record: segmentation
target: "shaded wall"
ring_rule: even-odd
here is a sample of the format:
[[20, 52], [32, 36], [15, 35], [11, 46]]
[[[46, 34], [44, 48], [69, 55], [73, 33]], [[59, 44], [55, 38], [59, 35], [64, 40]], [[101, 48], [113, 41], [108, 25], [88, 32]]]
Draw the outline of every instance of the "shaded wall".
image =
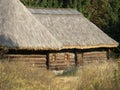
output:
[[3, 58], [11, 62], [12, 61], [17, 62], [21, 62], [25, 63], [30, 66], [38, 67], [47, 68], [46, 62], [47, 60], [47, 55], [46, 51], [41, 51], [27, 50], [9, 50], [9, 52], [4, 55]]
[[49, 53], [49, 69], [54, 69], [58, 70], [61, 69], [65, 69], [75, 66], [75, 54], [71, 52], [66, 52], [68, 51], [64, 52], [59, 52], [53, 53]]
[[54, 70], [67, 69], [72, 67], [79, 66], [83, 65], [87, 63], [92, 63], [97, 61], [98, 62], [103, 62], [107, 60], [108, 58], [109, 60], [109, 54], [108, 52], [109, 50], [105, 48], [100, 48], [98, 49], [88, 49], [84, 50], [76, 49], [71, 49], [71, 50], [69, 49], [57, 51], [44, 51], [36, 50], [38, 51], [30, 50], [9, 50], [9, 52], [8, 53], [4, 55], [4, 59], [6, 59], [12, 61], [17, 61], [17, 62], [21, 61], [25, 62], [31, 66], [41, 67], [44, 68]]

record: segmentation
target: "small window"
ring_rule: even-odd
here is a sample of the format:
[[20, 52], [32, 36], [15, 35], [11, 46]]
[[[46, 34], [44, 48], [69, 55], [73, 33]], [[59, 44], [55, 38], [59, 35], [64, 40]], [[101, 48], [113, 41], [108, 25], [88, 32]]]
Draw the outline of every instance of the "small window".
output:
[[64, 59], [66, 62], [69, 58], [68, 54], [65, 54]]
[[52, 61], [55, 61], [56, 59], [56, 54], [53, 54], [52, 59]]

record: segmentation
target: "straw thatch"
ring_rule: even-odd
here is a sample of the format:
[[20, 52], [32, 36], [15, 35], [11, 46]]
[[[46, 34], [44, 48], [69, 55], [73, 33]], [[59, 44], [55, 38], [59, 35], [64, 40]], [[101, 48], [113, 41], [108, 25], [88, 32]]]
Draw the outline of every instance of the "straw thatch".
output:
[[55, 49], [59, 49], [61, 47], [61, 43], [57, 41], [43, 25], [37, 20], [36, 19], [20, 1], [21, 0], [0, 0], [0, 46], [6, 46], [10, 48], [28, 49], [38, 49], [42, 50]]
[[117, 47], [118, 45], [118, 43], [114, 40], [108, 36], [94, 24], [87, 19], [80, 13], [75, 10], [67, 9], [69, 10], [59, 9], [41, 9], [29, 9], [39, 20], [39, 21], [47, 27], [48, 27], [53, 36], [54, 36], [60, 41], [64, 44], [64, 48], [75, 48], [80, 49], [95, 48], [106, 47], [110, 48], [113, 47]]

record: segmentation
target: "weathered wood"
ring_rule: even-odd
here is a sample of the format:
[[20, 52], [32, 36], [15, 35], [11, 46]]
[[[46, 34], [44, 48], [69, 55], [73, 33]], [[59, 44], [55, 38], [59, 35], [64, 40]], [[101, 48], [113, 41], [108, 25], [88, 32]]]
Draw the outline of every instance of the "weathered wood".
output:
[[63, 70], [67, 69], [71, 67], [75, 67], [75, 65], [67, 66], [60, 66], [56, 65], [58, 66], [50, 66], [50, 69], [53, 70]]
[[77, 53], [77, 61], [78, 65], [79, 65], [83, 64], [83, 53]]
[[106, 54], [102, 54], [104, 55], [100, 54], [102, 55], [98, 54], [94, 55], [96, 54], [93, 55], [93, 54], [89, 55], [84, 55], [84, 57], [90, 57], [88, 56], [95, 57], [106, 57]]
[[86, 59], [92, 59], [90, 60], [95, 59], [107, 59], [107, 57], [86, 57], [82, 58], [85, 60]]
[[105, 55], [106, 51], [94, 51], [92, 52], [84, 52], [84, 54], [100, 54], [104, 53]]
[[29, 66], [34, 67], [46, 68], [48, 66], [41, 64], [42, 65], [38, 64], [29, 64]]
[[33, 55], [35, 54], [30, 55], [26, 55], [16, 54], [18, 55], [12, 54], [6, 54], [5, 53], [4, 58], [9, 58], [7, 57], [14, 58], [46, 58], [46, 55]]
[[51, 63], [50, 66], [66, 66], [66, 63]]
[[103, 51], [101, 52], [85, 52], [83, 55], [83, 57], [107, 57], [106, 53], [107, 54], [104, 50], [104, 53]]
[[87, 62], [89, 63], [97, 61], [107, 60], [107, 52], [105, 51], [94, 51], [92, 52], [83, 52], [77, 53], [77, 58], [78, 64], [88, 63]]
[[[75, 59], [74, 55], [75, 57], [74, 53], [69, 53], [65, 52], [67, 53], [50, 53], [49, 58], [50, 56], [49, 61], [50, 59], [49, 63], [50, 61], [49, 65], [53, 67], [57, 67], [66, 66], [66, 67], [70, 66], [74, 64], [75, 66]], [[53, 60], [53, 56], [57, 57], [56, 58], [56, 60]], [[66, 55], [67, 55], [67, 56], [66, 57]]]
[[67, 63], [50, 63], [50, 66], [66, 66], [69, 65], [67, 66], [71, 65], [75, 65], [75, 63], [69, 63], [65, 62]]
[[5, 54], [4, 57], [5, 58], [9, 59], [11, 61], [20, 62], [24, 62], [29, 65], [32, 66], [38, 67], [42, 67], [46, 68], [47, 67], [46, 64], [46, 55], [40, 55], [32, 54], [28, 55], [14, 54]]

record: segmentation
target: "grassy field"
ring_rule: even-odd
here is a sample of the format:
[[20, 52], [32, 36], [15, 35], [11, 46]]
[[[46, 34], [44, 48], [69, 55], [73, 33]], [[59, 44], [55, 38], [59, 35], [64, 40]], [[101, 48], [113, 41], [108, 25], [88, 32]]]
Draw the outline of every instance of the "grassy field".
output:
[[0, 65], [0, 90], [120, 90], [120, 73], [119, 69], [120, 67], [118, 63], [116, 62], [114, 62], [110, 61], [112, 62], [107, 62], [99, 64], [100, 63], [96, 63], [84, 66], [85, 67], [74, 68], [70, 70], [63, 72], [63, 74], [57, 75], [52, 71], [50, 71], [43, 69], [30, 67], [28, 66], [24, 63], [19, 63], [5, 62], [1, 62]]

